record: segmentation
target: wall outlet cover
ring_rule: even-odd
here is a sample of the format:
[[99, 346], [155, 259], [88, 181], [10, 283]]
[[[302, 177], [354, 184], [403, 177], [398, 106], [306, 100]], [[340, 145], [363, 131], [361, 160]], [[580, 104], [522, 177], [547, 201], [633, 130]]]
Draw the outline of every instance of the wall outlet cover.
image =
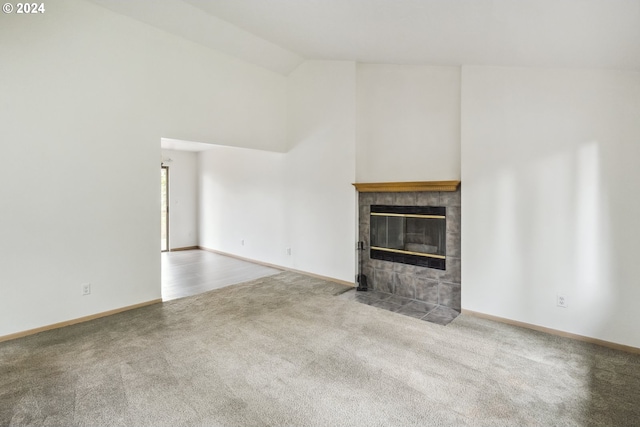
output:
[[558, 307], [567, 308], [568, 306], [568, 299], [566, 295], [562, 294], [557, 294], [557, 305]]

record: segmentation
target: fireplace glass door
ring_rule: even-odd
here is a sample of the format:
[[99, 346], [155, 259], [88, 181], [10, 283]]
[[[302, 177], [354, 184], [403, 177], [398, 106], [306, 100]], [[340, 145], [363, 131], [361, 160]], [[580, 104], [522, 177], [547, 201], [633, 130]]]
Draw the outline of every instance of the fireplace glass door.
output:
[[370, 223], [370, 254], [371, 258], [441, 269], [445, 269], [446, 251], [446, 207], [394, 206], [372, 205]]

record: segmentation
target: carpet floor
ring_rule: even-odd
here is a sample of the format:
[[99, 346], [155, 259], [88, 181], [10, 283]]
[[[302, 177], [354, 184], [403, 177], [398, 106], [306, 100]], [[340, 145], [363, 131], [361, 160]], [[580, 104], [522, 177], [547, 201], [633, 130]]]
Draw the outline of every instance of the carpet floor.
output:
[[463, 315], [445, 327], [334, 296], [345, 290], [345, 286], [289, 272], [268, 277], [0, 344], [0, 425], [157, 426], [429, 426], [640, 426], [640, 356]]

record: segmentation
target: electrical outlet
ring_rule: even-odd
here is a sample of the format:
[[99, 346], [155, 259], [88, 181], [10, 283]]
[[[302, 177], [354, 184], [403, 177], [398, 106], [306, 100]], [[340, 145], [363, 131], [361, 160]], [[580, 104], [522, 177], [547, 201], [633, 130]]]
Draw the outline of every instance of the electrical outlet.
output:
[[91, 293], [91, 283], [81, 284], [82, 294], [83, 296], [90, 295]]
[[292, 251], [290, 247], [288, 248], [286, 248], [286, 253], [287, 255], [291, 255], [292, 253]]
[[245, 245], [245, 241], [243, 238], [241, 241], [241, 245], [244, 246]]
[[558, 307], [567, 308], [568, 306], [568, 299], [566, 295], [562, 294], [557, 294], [557, 305]]

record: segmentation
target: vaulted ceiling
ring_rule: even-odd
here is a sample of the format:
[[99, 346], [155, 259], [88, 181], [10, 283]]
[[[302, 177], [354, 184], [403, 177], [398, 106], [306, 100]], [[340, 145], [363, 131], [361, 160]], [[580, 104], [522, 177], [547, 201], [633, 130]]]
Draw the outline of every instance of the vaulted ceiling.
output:
[[361, 62], [440, 65], [475, 65], [640, 69], [640, 0], [160, 0], [90, 0], [113, 10], [173, 33], [283, 74], [287, 74], [305, 59], [352, 60]]

